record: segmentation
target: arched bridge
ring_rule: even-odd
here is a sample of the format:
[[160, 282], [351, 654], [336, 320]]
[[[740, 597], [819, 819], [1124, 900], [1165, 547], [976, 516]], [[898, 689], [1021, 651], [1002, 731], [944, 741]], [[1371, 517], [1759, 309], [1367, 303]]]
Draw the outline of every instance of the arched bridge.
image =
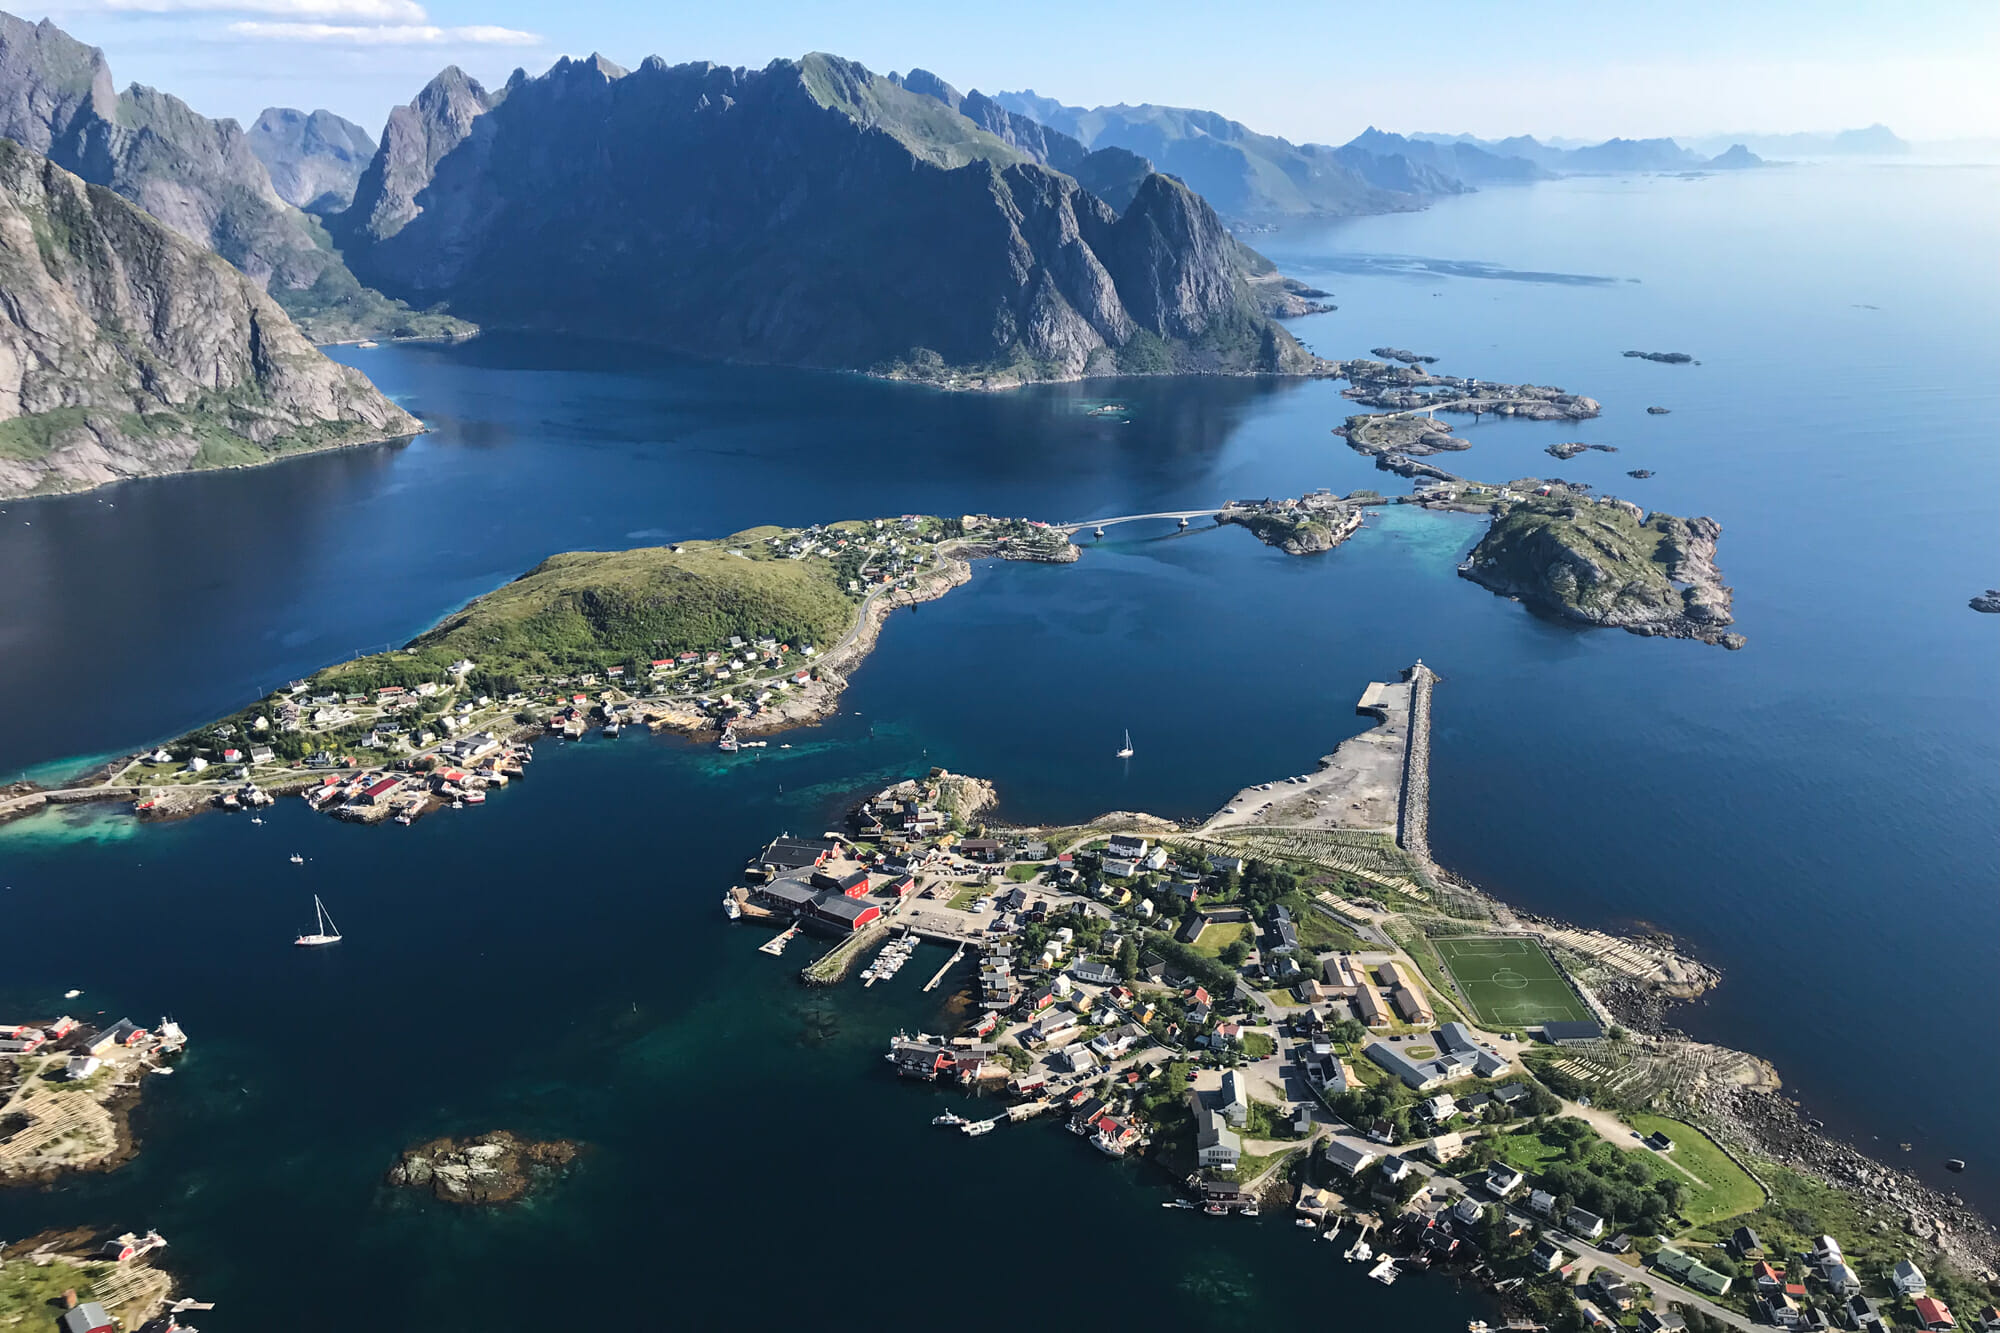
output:
[[1073, 532], [1084, 529], [1099, 529], [1135, 521], [1158, 519], [1190, 520], [1194, 518], [1219, 515], [1223, 508], [1219, 506], [1213, 508], [1160, 512], [1119, 516], [1050, 525], [1064, 532]]

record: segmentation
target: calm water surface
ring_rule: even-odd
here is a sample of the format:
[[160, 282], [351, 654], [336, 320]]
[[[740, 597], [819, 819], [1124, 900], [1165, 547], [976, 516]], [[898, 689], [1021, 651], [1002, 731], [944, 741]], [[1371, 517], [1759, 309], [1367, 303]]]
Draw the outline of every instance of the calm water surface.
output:
[[[2000, 621], [1964, 607], [1999, 571], [2000, 279], [1990, 262], [2000, 179], [1986, 171], [1890, 168], [1767, 172], [1699, 180], [1582, 181], [1478, 194], [1414, 215], [1260, 239], [1287, 270], [1334, 291], [1341, 310], [1296, 325], [1324, 355], [1400, 344], [1461, 373], [1559, 384], [1601, 399], [1605, 416], [1584, 425], [1468, 424], [1457, 469], [1491, 478], [1554, 473], [1721, 524], [1744, 652], [1554, 626], [1453, 576], [1479, 521], [1393, 509], [1331, 557], [1290, 560], [1233, 531], [1120, 530], [1072, 567], [1001, 566], [891, 624], [832, 724], [740, 762], [642, 737], [546, 749], [532, 780], [485, 808], [400, 829], [353, 830], [285, 803], [263, 828], [220, 816], [144, 830], [106, 811], [45, 817], [0, 830], [0, 888], [10, 937], [71, 943], [9, 953], [0, 1002], [37, 1013], [80, 985], [85, 1010], [174, 1011], [197, 1041], [183, 1074], [150, 1091], [132, 1166], [49, 1194], [0, 1196], [0, 1235], [65, 1221], [160, 1225], [199, 1293], [225, 1301], [204, 1327], [248, 1328], [255, 1302], [321, 1293], [302, 1329], [389, 1309], [387, 1327], [531, 1326], [623, 1285], [695, 1319], [910, 1319], [886, 1298], [828, 1305], [861, 1265], [959, 1278], [992, 1271], [982, 1240], [1076, 1218], [1111, 1271], [1156, 1264], [1160, 1283], [1105, 1291], [1093, 1264], [1024, 1276], [1040, 1303], [1097, 1320], [1152, 1317], [1197, 1327], [1340, 1310], [1342, 1327], [1456, 1328], [1477, 1307], [1435, 1282], [1383, 1292], [1308, 1248], [1289, 1224], [1216, 1223], [1160, 1210], [1158, 1184], [1040, 1126], [969, 1142], [928, 1131], [935, 1098], [882, 1077], [877, 1052], [895, 1025], [944, 1021], [924, 957], [891, 986], [807, 996], [713, 906], [748, 849], [773, 831], [823, 828], [853, 789], [937, 762], [998, 779], [1008, 817], [1070, 820], [1110, 807], [1198, 815], [1246, 782], [1300, 771], [1351, 732], [1359, 688], [1420, 656], [1441, 671], [1431, 839], [1440, 858], [1521, 905], [1597, 924], [1653, 923], [1691, 942], [1727, 979], [1683, 1024], [1775, 1059], [1797, 1095], [1838, 1129], [1930, 1173], [1945, 1155], [1973, 1163], [1953, 1185], [2000, 1204], [1983, 1111], [2000, 1097], [1992, 959], [2000, 928]], [[7, 506], [0, 522], [0, 689], [26, 705], [0, 716], [0, 768], [11, 774], [168, 735], [322, 663], [407, 636], [553, 551], [717, 535], [748, 525], [923, 510], [1084, 517], [1328, 487], [1394, 486], [1326, 433], [1351, 409], [1333, 385], [1127, 382], [960, 398], [828, 376], [667, 363], [647, 352], [493, 337], [466, 346], [341, 352], [438, 428], [414, 443]], [[595, 1144], [577, 1177], [529, 1207], [477, 1217], [382, 1194], [375, 1182], [401, 1146], [433, 1134], [502, 1126]], [[316, 890], [334, 904], [348, 942], [310, 959], [284, 946]], [[1540, 450], [1565, 438], [1620, 446], [1558, 464]], [[1690, 351], [1699, 367], [1623, 359], [1625, 348]], [[1083, 415], [1107, 398], [1130, 406], [1130, 425]], [[1140, 752], [1128, 769], [1108, 757], [1128, 726]]]

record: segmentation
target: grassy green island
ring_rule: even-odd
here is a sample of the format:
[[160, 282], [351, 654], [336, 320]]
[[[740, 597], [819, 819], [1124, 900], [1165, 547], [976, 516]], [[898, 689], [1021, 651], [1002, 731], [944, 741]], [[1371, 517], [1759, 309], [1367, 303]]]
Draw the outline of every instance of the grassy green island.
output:
[[1662, 513], [1649, 513], [1629, 502], [1606, 497], [1593, 498], [1548, 486], [1548, 491], [1500, 501], [1493, 524], [1460, 569], [1466, 578], [1573, 620], [1649, 635], [1697, 639], [1740, 648], [1743, 637], [1729, 633], [1731, 589], [1723, 585], [1713, 562], [1720, 525], [1710, 518], [1688, 519]]

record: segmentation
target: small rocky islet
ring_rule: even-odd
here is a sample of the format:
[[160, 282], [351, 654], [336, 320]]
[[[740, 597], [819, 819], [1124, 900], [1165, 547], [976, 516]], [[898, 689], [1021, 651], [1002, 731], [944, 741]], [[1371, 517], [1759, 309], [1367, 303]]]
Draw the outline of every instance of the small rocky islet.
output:
[[1635, 350], [1625, 350], [1622, 355], [1627, 358], [1641, 359], [1664, 364], [1700, 364], [1693, 356], [1683, 352], [1659, 352]]
[[426, 1191], [441, 1202], [465, 1206], [493, 1206], [517, 1201], [572, 1165], [583, 1152], [583, 1145], [569, 1140], [530, 1140], [503, 1130], [467, 1137], [442, 1136], [406, 1150], [384, 1178], [391, 1187]]
[[1545, 452], [1563, 461], [1568, 461], [1587, 451], [1593, 450], [1608, 453], [1619, 452], [1616, 446], [1601, 444], [1590, 444], [1582, 442], [1566, 442], [1546, 446]]

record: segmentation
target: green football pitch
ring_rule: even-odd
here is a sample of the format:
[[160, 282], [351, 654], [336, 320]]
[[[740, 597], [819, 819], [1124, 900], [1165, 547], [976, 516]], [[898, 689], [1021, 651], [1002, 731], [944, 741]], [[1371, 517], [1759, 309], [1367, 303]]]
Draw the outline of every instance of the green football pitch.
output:
[[1537, 941], [1522, 938], [1474, 937], [1430, 941], [1461, 992], [1485, 1027], [1502, 1030], [1527, 1027], [1550, 1021], [1590, 1021], [1595, 1017], [1562, 975], [1544, 947]]

